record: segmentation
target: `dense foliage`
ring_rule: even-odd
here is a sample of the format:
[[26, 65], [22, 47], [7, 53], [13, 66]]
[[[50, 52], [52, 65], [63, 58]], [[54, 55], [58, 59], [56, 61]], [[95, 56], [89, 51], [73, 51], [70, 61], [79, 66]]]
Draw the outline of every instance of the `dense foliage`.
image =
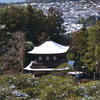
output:
[[[100, 98], [100, 81], [89, 81], [91, 80], [86, 81], [82, 81], [82, 83], [77, 85], [77, 81], [72, 76], [68, 75], [65, 77], [64, 78], [61, 74], [60, 76], [56, 75], [45, 75], [41, 77], [41, 78], [37, 80], [33, 80], [32, 76], [28, 75], [17, 75], [19, 76], [11, 77], [1, 76], [0, 79], [0, 98], [5, 99], [12, 99], [17, 100], [17, 97], [21, 100], [21, 97], [24, 97], [23, 93], [25, 93], [29, 96], [23, 99], [26, 100], [34, 98], [40, 98], [40, 100], [52, 100], [50, 99], [59, 100], [82, 100], [80, 99], [89, 100], [99, 100]], [[20, 91], [21, 93], [21, 95], [16, 92], [13, 95], [13, 91]], [[10, 87], [13, 85], [15, 85], [15, 87], [13, 88]]]
[[63, 100], [65, 98], [70, 98], [72, 96], [72, 92], [74, 96], [75, 86], [74, 88], [75, 83], [71, 77], [67, 77], [65, 78], [58, 76], [46, 75], [48, 76], [42, 76], [37, 82], [38, 84], [34, 92], [33, 91], [34, 95], [40, 96], [38, 97], [41, 98], [50, 99], [48, 100], [52, 99], [56, 100], [61, 99]]
[[93, 26], [92, 27], [87, 29], [84, 27], [78, 32], [74, 33], [73, 35], [73, 39], [72, 43], [74, 48], [74, 53], [78, 55], [77, 58], [79, 59], [76, 61], [79, 61], [79, 64], [77, 63], [78, 66], [87, 66], [87, 68], [93, 71], [100, 71], [100, 60], [99, 62], [100, 56], [99, 52], [100, 50], [99, 42], [100, 38], [100, 24], [99, 22], [97, 23]]
[[59, 100], [81, 100], [83, 98], [86, 100], [91, 100], [92, 98], [94, 99], [95, 97], [95, 100], [99, 100], [100, 96], [99, 95], [100, 81], [92, 81], [85, 83], [83, 83], [80, 85], [79, 86], [75, 85], [75, 82], [71, 76], [66, 76], [68, 77], [63, 78], [59, 76], [55, 76], [49, 75], [47, 76], [43, 76], [35, 83], [39, 84], [37, 85], [35, 91], [33, 91], [33, 94], [39, 96], [39, 98], [43, 98], [47, 100], [49, 99], [49, 100], [53, 99], [57, 100], [61, 99]]
[[83, 61], [85, 57], [85, 53], [87, 52], [88, 44], [87, 45], [88, 39], [88, 32], [87, 28], [83, 25], [83, 26], [80, 30], [80, 31], [73, 33], [72, 38], [73, 38], [72, 43], [73, 48], [73, 52], [76, 57], [75, 61], [76, 67], [77, 65], [79, 69], [80, 67], [83, 66], [84, 66], [84, 61]]
[[21, 75], [19, 76], [12, 77], [14, 76], [10, 77], [12, 76], [8, 77], [10, 76], [0, 76], [0, 99], [3, 100], [20, 100], [18, 99], [22, 100], [25, 99], [23, 100], [27, 100], [28, 97], [29, 96], [24, 93], [24, 90], [26, 87], [33, 86], [31, 85], [33, 81], [34, 81], [30, 75]]
[[96, 71], [100, 71], [100, 60], [99, 62], [100, 56], [100, 52], [99, 54], [100, 48], [100, 42], [99, 44], [100, 36], [100, 23], [95, 24], [93, 27], [92, 27], [88, 29], [89, 33], [88, 41], [87, 44], [89, 45], [87, 49], [88, 50], [85, 54], [85, 62], [88, 67], [89, 65], [92, 70], [95, 69]]
[[9, 80], [8, 82], [7, 77], [1, 76], [0, 77], [0, 99], [2, 100], [6, 98], [7, 96], [11, 95], [11, 89], [9, 88], [10, 84], [9, 86]]
[[75, 33], [72, 35], [73, 39], [72, 43], [75, 47], [76, 51], [77, 52], [81, 54], [82, 57], [84, 54], [87, 50], [88, 44], [87, 46], [88, 38], [87, 40], [88, 36], [88, 32], [85, 26], [83, 26], [80, 30], [80, 31]]
[[15, 78], [13, 80], [13, 84], [19, 89], [24, 89], [24, 88], [32, 86], [34, 84], [31, 82], [35, 81], [31, 78], [33, 77], [29, 75], [19, 75], [15, 76]]
[[22, 7], [18, 6], [19, 7], [12, 6], [8, 7], [10, 6], [1, 7], [0, 12], [0, 24], [1, 26], [4, 25], [4, 28], [1, 30], [11, 33], [18, 31], [24, 32], [26, 33], [26, 37], [28, 41], [32, 41], [35, 45], [39, 44], [38, 36], [39, 37], [43, 36], [42, 35], [42, 33], [46, 33], [47, 35], [48, 36], [44, 38], [48, 39], [46, 38], [48, 37], [56, 42], [61, 43], [63, 43], [64, 39], [64, 37], [62, 33], [66, 32], [65, 31], [63, 26], [62, 25], [62, 24], [64, 21], [62, 17], [62, 12], [51, 7], [49, 8], [47, 16], [45, 15], [44, 15], [43, 11], [39, 9], [39, 10], [34, 9], [31, 5], [29, 5], [25, 8], [26, 7]]

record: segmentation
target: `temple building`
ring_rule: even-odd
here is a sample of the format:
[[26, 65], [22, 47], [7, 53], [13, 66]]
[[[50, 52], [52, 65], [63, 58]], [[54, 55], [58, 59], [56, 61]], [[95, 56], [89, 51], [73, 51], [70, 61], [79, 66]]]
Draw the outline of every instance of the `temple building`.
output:
[[25, 68], [23, 69], [26, 70], [33, 71], [34, 73], [34, 77], [41, 77], [41, 75], [46, 75], [50, 73], [51, 71], [52, 73], [53, 68], [55, 68], [59, 65], [63, 63], [67, 62], [66, 59], [66, 54], [69, 48], [69, 46], [64, 46], [53, 41], [49, 40], [48, 40], [41, 45], [36, 47], [31, 51], [27, 52], [30, 54], [32, 54], [36, 56], [36, 58], [33, 62], [32, 60], [31, 63]]

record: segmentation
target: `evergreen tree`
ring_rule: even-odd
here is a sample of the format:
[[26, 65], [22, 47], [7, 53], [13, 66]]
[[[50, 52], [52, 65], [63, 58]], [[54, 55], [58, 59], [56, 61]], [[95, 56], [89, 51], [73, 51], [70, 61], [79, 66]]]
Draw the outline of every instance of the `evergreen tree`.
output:
[[[38, 45], [41, 44], [41, 41], [42, 43], [46, 41], [44, 40], [47, 40], [47, 37], [45, 32], [46, 22], [46, 14], [45, 16], [43, 12], [40, 8], [39, 10], [37, 10], [35, 15], [36, 19], [36, 26], [35, 24], [36, 28], [36, 32], [35, 30], [36, 37], [35, 38], [37, 39], [38, 43]], [[42, 40], [43, 41], [40, 40], [38, 39], [41, 38]], [[44, 38], [44, 39], [43, 40], [43, 38]]]
[[83, 26], [80, 31], [74, 34], [73, 35], [73, 40], [72, 44], [75, 45], [76, 51], [76, 52], [82, 54], [80, 55], [85, 55], [83, 54], [87, 51], [88, 43], [87, 45], [88, 39], [88, 32], [85, 26]]
[[65, 32], [64, 27], [63, 25], [62, 27], [62, 24], [64, 21], [62, 17], [62, 15], [63, 15], [61, 11], [57, 10], [52, 7], [50, 7], [48, 11], [47, 20], [46, 26], [45, 30], [46, 28], [46, 33], [47, 33], [50, 39], [54, 40], [54, 41], [59, 43], [63, 43], [64, 37], [64, 36], [65, 35], [61, 34]]
[[44, 15], [43, 11], [39, 9], [39, 10], [34, 9], [31, 5], [29, 5], [25, 8], [26, 7], [22, 7], [18, 6], [19, 7], [11, 6], [5, 6], [5, 7], [0, 9], [0, 25], [5, 25], [4, 31], [6, 31], [10, 33], [12, 33], [18, 31], [24, 32], [26, 33], [26, 37], [28, 41], [32, 41], [36, 46], [39, 42], [37, 38], [42, 36], [42, 33], [46, 33], [48, 37], [56, 42], [63, 43], [64, 40], [66, 39], [62, 33], [66, 32], [65, 31], [63, 26], [62, 25], [62, 24], [64, 21], [62, 17], [63, 13], [58, 10], [55, 9], [51, 7], [50, 8], [48, 11], [47, 17], [46, 15]]
[[89, 35], [88, 42], [89, 40], [88, 45], [89, 45], [88, 48], [88, 52], [85, 53], [85, 62], [89, 67], [90, 65], [90, 69], [92, 70], [97, 68], [96, 67], [98, 68], [96, 69], [100, 71], [100, 62], [99, 57], [100, 59], [100, 52], [99, 54], [100, 50], [99, 52], [100, 48], [100, 42], [99, 44], [100, 36], [100, 23], [98, 23], [94, 25], [94, 26], [89, 29]]
[[27, 34], [26, 35], [28, 41], [32, 41], [35, 45], [36, 43], [37, 42], [35, 36], [36, 38], [36, 30], [37, 30], [36, 26], [37, 22], [36, 24], [36, 19], [35, 15], [36, 13], [35, 9], [33, 9], [31, 5], [28, 5], [25, 12], [26, 12], [26, 25], [25, 23], [26, 31]]
[[76, 94], [78, 93], [74, 90], [77, 90], [76, 86], [75, 88], [75, 83], [74, 79], [70, 76], [68, 78], [68, 76], [64, 78], [60, 76], [52, 75], [46, 75], [42, 76], [39, 80], [38, 79], [36, 83], [38, 83], [36, 87], [36, 89], [35, 87], [33, 93], [35, 96], [39, 96], [37, 97], [42, 98], [48, 100], [65, 100], [69, 98], [74, 97], [75, 93]]
[[[7, 49], [6, 50], [5, 44], [6, 46], [10, 37], [10, 34], [6, 34], [8, 33], [5, 31], [4, 32], [1, 26], [0, 28], [0, 54], [1, 56], [5, 53]], [[4, 25], [3, 27], [5, 27]]]
[[45, 33], [46, 21], [46, 15], [44, 15], [43, 11], [40, 9], [36, 11], [36, 16], [35, 14], [36, 20], [37, 25], [36, 23], [36, 25], [38, 30], [36, 32], [37, 36], [41, 36], [44, 31]]
[[1, 9], [1, 14], [0, 21], [1, 19], [0, 23], [1, 25], [5, 25], [5, 30], [8, 32], [12, 33], [18, 31], [24, 31], [25, 18], [24, 13], [23, 7], [19, 7], [11, 6], [10, 7], [6, 6], [5, 7]]
[[89, 35], [87, 30], [85, 26], [83, 26], [79, 32], [74, 33], [72, 37], [73, 37], [73, 39], [72, 44], [74, 48], [74, 52], [76, 52], [78, 56], [77, 57], [78, 59], [76, 63], [81, 67], [82, 65], [86, 65], [82, 62], [84, 62], [85, 54], [87, 52], [88, 44], [87, 45], [88, 39], [88, 35]]

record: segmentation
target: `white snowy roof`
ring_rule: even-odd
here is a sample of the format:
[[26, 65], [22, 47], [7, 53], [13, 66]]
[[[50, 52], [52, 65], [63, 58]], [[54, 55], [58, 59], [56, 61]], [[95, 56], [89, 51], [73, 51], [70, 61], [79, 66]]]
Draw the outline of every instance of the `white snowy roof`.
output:
[[45, 42], [41, 45], [37, 47], [36, 47], [31, 51], [30, 51], [27, 53], [34, 54], [55, 54], [64, 53], [68, 51], [69, 47], [70, 46], [64, 46], [52, 41], [47, 41]]
[[[55, 68], [51, 68], [41, 69], [43, 68], [39, 69], [35, 69], [31, 68], [31, 66], [34, 62], [35, 61], [31, 61], [31, 62], [26, 68], [22, 68], [25, 70], [32, 71], [53, 71], [54, 69]], [[71, 68], [69, 67], [65, 67], [67, 68], [61, 68], [54, 70], [56, 71], [67, 70]]]
[[31, 67], [34, 62], [35, 61], [31, 61], [29, 65], [26, 67], [22, 69], [27, 70], [31, 70], [32, 68]]
[[[24, 67], [24, 70], [33, 71], [53, 71], [54, 69], [53, 68], [43, 69], [37, 69], [27, 68], [25, 69]], [[63, 69], [62, 68], [60, 69], [56, 69], [55, 71], [67, 70], [71, 68], [67, 67]]]

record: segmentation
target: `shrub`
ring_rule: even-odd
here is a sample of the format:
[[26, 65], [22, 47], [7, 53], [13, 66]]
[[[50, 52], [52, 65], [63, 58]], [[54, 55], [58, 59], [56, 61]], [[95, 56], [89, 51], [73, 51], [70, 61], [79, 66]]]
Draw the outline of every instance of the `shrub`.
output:
[[87, 79], [81, 79], [80, 82], [85, 83], [89, 82], [91, 80]]
[[27, 87], [33, 85], [33, 81], [35, 81], [31, 78], [33, 77], [29, 75], [17, 75], [19, 76], [15, 76], [14, 81], [13, 79], [14, 84], [17, 88], [22, 89]]
[[7, 81], [7, 77], [2, 76], [1, 78], [0, 76], [0, 100], [5, 100], [6, 97], [11, 95], [11, 91], [9, 87], [9, 82]]
[[32, 87], [27, 87], [29, 88], [24, 89], [24, 92], [28, 94], [27, 95], [31, 96], [32, 98], [33, 94], [33, 91], [36, 90]]

